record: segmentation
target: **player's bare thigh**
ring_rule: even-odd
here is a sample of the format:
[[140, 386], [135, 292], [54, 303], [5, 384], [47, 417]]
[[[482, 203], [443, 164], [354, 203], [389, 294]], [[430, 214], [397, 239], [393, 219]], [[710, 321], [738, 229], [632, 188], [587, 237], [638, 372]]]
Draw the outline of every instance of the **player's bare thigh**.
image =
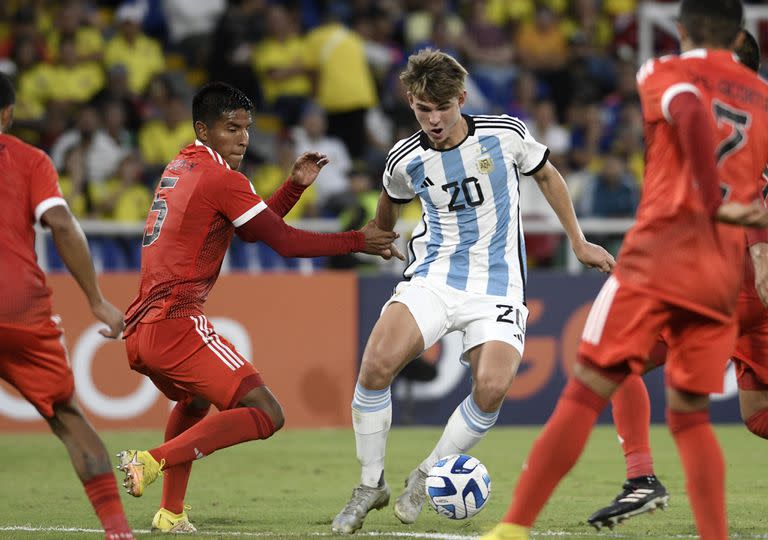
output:
[[479, 408], [485, 412], [497, 411], [502, 404], [518, 370], [521, 360], [521, 355], [517, 348], [508, 343], [493, 340], [477, 346], [466, 353], [471, 367], [473, 380], [472, 391], [473, 397]]
[[746, 421], [754, 415], [764, 409], [768, 408], [768, 390], [743, 390], [739, 389], [739, 401], [741, 416], [744, 421]]
[[395, 375], [410, 361], [424, 350], [424, 340], [420, 329], [408, 307], [399, 302], [392, 302], [386, 308], [376, 323], [367, 342], [363, 356], [359, 379], [360, 384], [369, 389], [383, 389], [390, 385]]

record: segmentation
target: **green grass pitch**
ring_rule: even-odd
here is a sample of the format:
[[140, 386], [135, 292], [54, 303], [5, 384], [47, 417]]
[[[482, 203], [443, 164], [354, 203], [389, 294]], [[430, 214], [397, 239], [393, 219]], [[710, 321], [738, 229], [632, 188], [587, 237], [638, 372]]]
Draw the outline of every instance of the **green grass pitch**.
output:
[[[346, 501], [359, 476], [352, 430], [285, 431], [266, 441], [258, 441], [226, 449], [195, 464], [187, 498], [191, 518], [201, 533], [187, 538], [243, 538], [292, 539], [329, 537], [331, 520]], [[652, 438], [657, 472], [672, 493], [670, 510], [638, 517], [609, 532], [598, 533], [586, 525], [586, 516], [615, 497], [624, 476], [622, 456], [612, 427], [597, 427], [581, 460], [557, 491], [535, 526], [534, 537], [661, 539], [696, 537], [682, 475], [673, 442], [663, 426], [653, 427]], [[0, 538], [26, 539], [41, 538], [99, 538], [98, 523], [68, 461], [63, 447], [50, 434], [14, 435], [0, 435]], [[403, 526], [390, 510], [408, 472], [428, 453], [441, 431], [436, 428], [400, 428], [393, 430], [389, 441], [386, 474], [394, 495], [389, 508], [371, 514], [361, 532], [364, 538], [416, 538], [454, 540], [470, 539], [494, 525], [505, 512], [522, 463], [539, 428], [495, 428], [472, 453], [486, 464], [492, 479], [492, 496], [485, 511], [469, 521], [450, 521], [427, 509], [415, 525]], [[727, 461], [727, 487], [732, 538], [768, 538], [768, 442], [751, 435], [743, 426], [718, 426], [717, 430]], [[146, 536], [159, 501], [161, 485], [152, 485], [141, 499], [122, 496], [128, 517], [140, 536]], [[110, 454], [124, 448], [148, 448], [160, 441], [160, 433], [103, 433]]]

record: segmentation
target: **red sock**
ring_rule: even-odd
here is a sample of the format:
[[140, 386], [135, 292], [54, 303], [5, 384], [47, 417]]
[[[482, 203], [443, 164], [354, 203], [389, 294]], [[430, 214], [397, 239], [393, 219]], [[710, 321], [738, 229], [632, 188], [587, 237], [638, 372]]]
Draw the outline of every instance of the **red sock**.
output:
[[768, 440], [768, 408], [765, 408], [752, 415], [745, 423], [745, 424], [751, 433]]
[[274, 424], [268, 415], [262, 410], [251, 407], [245, 407], [222, 411], [216, 414], [206, 417], [194, 426], [155, 449], [150, 450], [150, 454], [159, 461], [164, 459], [167, 467], [172, 467], [182, 463], [190, 462], [213, 453], [217, 450], [247, 441], [258, 439], [266, 439], [274, 433]]
[[725, 500], [725, 466], [721, 449], [710, 424], [708, 411], [701, 411], [686, 413], [677, 412], [667, 409], [667, 422], [678, 449], [686, 476], [686, 486], [700, 536], [702, 540], [728, 540]]
[[[178, 515], [183, 512], [185, 495], [192, 466], [192, 462], [187, 462], [171, 467], [165, 467], [163, 477], [163, 486], [161, 502], [161, 507]], [[166, 428], [164, 441], [169, 441], [201, 421], [208, 413], [209, 408], [201, 409], [191, 407], [181, 402], [176, 404], [170, 415]]]
[[96, 476], [83, 483], [87, 495], [105, 531], [105, 537], [109, 540], [133, 540], [133, 535], [127, 522], [118, 492], [115, 476], [111, 472]]
[[633, 374], [628, 376], [613, 395], [611, 400], [615, 425], [624, 453], [628, 479], [654, 474], [653, 461], [649, 442], [650, 416], [650, 402], [646, 386], [640, 376]]
[[608, 402], [578, 380], [571, 378], [562, 394], [552, 415], [531, 449], [516, 487], [510, 508], [502, 521], [528, 527], [532, 525], [559, 482], [573, 466], [582, 452], [594, 424], [597, 418]]

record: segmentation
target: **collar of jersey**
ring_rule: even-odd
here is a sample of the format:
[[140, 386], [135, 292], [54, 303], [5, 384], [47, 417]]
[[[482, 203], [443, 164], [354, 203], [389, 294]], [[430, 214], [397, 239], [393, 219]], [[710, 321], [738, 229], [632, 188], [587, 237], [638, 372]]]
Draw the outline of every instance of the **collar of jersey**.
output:
[[438, 149], [431, 146], [427, 133], [422, 130], [420, 136], [420, 141], [421, 147], [425, 150], [430, 149], [439, 152], [445, 152], [453, 150], [457, 148], [466, 141], [468, 137], [474, 135], [475, 129], [474, 119], [468, 115], [462, 114], [462, 117], [466, 120], [468, 129], [466, 136], [458, 143], [452, 147], [443, 149]]
[[227, 162], [220, 155], [220, 154], [199, 140], [197, 138], [195, 141], [195, 146], [201, 146], [205, 148], [211, 156], [215, 162], [219, 163], [218, 164], [226, 166], [227, 169], [231, 169]]

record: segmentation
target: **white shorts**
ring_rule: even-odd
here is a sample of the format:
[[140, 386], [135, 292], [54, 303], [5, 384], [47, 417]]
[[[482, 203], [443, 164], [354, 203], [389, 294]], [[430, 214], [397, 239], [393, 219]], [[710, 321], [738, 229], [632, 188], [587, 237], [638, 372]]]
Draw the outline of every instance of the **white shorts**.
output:
[[467, 361], [466, 353], [474, 347], [490, 341], [500, 341], [512, 345], [522, 356], [524, 348], [526, 323], [529, 311], [518, 298], [487, 295], [457, 290], [446, 285], [436, 284], [424, 278], [418, 277], [398, 284], [393, 295], [383, 306], [382, 312], [393, 302], [402, 303], [408, 308], [422, 333], [425, 349], [429, 348], [447, 333], [459, 330], [463, 335], [462, 361]]

